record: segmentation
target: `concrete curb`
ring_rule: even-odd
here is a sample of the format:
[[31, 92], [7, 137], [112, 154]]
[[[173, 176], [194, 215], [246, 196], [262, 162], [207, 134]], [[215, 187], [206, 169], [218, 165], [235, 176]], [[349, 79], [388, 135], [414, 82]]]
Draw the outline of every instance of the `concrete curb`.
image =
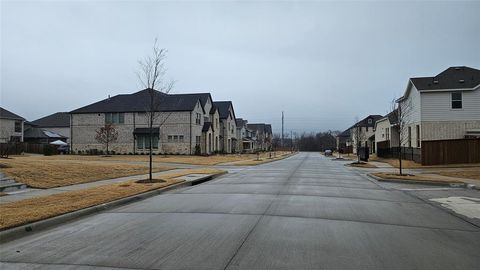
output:
[[466, 183], [458, 183], [438, 182], [427, 182], [410, 180], [390, 179], [382, 178], [369, 173], [368, 172], [367, 176], [374, 179], [375, 180], [383, 182], [403, 183], [406, 184], [420, 184], [424, 185], [441, 186], [460, 187], [464, 188], [468, 188]]
[[79, 218], [109, 209], [130, 203], [135, 202], [172, 190], [195, 185], [203, 183], [214, 179], [229, 172], [226, 171], [221, 173], [207, 176], [191, 181], [187, 181], [175, 184], [162, 188], [145, 192], [98, 205], [93, 206], [57, 216], [27, 224], [22, 225], [2, 231], [0, 231], [0, 243], [5, 243], [31, 234], [35, 232], [41, 231], [57, 225], [69, 222]]

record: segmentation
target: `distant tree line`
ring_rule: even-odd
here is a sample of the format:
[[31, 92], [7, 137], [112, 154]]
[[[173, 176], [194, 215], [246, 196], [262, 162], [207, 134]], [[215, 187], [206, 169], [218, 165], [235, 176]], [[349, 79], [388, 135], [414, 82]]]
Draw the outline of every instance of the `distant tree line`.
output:
[[[336, 135], [340, 133], [339, 131], [329, 131], [324, 132], [312, 133], [304, 133], [300, 135], [294, 133], [292, 138], [289, 133], [284, 135], [283, 146], [285, 148], [290, 148], [298, 149], [301, 151], [323, 151], [328, 149], [332, 150], [336, 149]], [[272, 142], [273, 149], [279, 149], [281, 146], [281, 138], [280, 134], [274, 134]]]
[[304, 133], [299, 137], [297, 141], [298, 147], [301, 151], [323, 151], [328, 149], [333, 150], [336, 148], [336, 135], [340, 133], [337, 131], [325, 131], [327, 132], [311, 133]]

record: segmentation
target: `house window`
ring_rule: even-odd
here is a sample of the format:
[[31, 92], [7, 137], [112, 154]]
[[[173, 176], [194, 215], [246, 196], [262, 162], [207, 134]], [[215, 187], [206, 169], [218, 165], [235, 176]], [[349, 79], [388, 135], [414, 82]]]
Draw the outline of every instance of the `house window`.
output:
[[179, 142], [184, 142], [184, 135], [180, 135], [178, 136], [179, 138]]
[[197, 124], [201, 124], [201, 114], [200, 113], [196, 113], [196, 117], [195, 122]]
[[124, 122], [124, 113], [105, 113], [105, 123], [108, 124], [123, 124]]
[[416, 147], [418, 147], [419, 149], [420, 145], [420, 129], [419, 125], [416, 125]]
[[372, 124], [372, 119], [368, 119], [368, 124]]
[[412, 146], [411, 133], [411, 127], [408, 127], [408, 147], [411, 147]]
[[172, 135], [168, 135], [167, 139], [168, 137], [168, 142], [173, 142], [173, 136]]
[[196, 142], [195, 140], [196, 145], [200, 145], [200, 142], [201, 136], [196, 136]]
[[22, 122], [20, 121], [15, 121], [14, 131], [17, 132], [22, 132]]
[[[149, 149], [150, 147], [150, 136], [148, 135], [138, 135], [137, 138], [137, 148], [140, 149]], [[156, 135], [155, 134], [152, 138], [152, 149], [158, 149], [159, 139], [160, 138]]]
[[173, 140], [174, 142], [178, 142], [178, 135], [173, 135]]
[[451, 93], [451, 108], [454, 109], [461, 109], [462, 107], [462, 93], [460, 92], [454, 92], [456, 93]]

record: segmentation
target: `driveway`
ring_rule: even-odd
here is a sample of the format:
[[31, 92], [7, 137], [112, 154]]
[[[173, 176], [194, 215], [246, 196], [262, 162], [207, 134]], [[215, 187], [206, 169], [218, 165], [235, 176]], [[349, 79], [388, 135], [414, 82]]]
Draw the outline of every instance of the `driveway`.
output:
[[315, 153], [301, 153], [284, 160], [239, 170], [210, 182], [165, 194], [94, 215], [1, 245], [0, 269], [478, 269], [480, 262], [480, 228], [405, 191], [386, 188], [365, 177], [357, 170], [343, 166], [342, 162], [333, 161]]

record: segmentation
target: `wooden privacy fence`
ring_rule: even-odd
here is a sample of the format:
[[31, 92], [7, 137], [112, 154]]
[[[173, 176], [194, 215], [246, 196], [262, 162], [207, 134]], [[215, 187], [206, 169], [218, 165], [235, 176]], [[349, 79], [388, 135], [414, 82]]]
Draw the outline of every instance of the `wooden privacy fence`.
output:
[[480, 163], [480, 139], [456, 139], [452, 140], [426, 141], [421, 142], [422, 147], [421, 160], [422, 165], [456, 164], [461, 163]]

